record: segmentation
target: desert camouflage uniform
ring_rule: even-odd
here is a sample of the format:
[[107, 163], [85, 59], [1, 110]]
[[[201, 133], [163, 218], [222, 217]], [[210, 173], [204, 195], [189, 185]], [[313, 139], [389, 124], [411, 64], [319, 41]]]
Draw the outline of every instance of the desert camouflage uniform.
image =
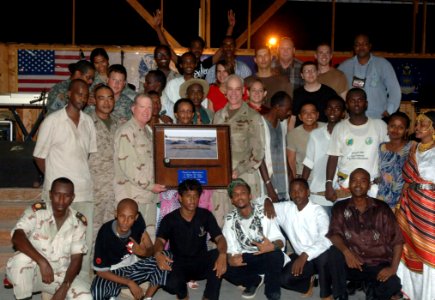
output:
[[139, 205], [139, 209], [145, 220], [147, 227], [147, 231], [153, 240], [155, 237], [155, 227], [156, 221], [158, 196], [151, 191], [154, 185], [153, 137], [151, 131], [146, 127], [141, 129], [135, 118], [131, 118], [128, 122], [122, 125], [115, 133], [115, 152], [114, 156], [115, 172], [115, 182], [114, 186], [116, 203], [125, 198], [130, 198], [136, 200]]
[[[42, 282], [41, 275], [37, 263], [29, 257], [21, 252], [17, 252], [8, 260], [6, 272], [8, 278], [14, 286], [14, 294], [17, 299], [31, 298], [32, 292], [42, 291], [53, 295], [62, 283], [71, 261], [71, 256], [75, 254], [86, 253], [87, 249], [85, 236], [86, 228], [86, 218], [81, 214], [69, 207], [69, 213], [61, 228], [58, 230], [52, 211], [51, 203], [38, 202], [26, 209], [23, 215], [16, 224], [11, 233], [13, 236], [14, 231], [19, 229], [23, 230], [31, 244], [40, 254], [46, 258], [53, 270], [54, 274], [54, 281], [50, 284], [46, 284]], [[91, 300], [92, 298], [88, 284], [77, 276], [72, 283], [70, 288], [67, 293], [67, 299]]]
[[93, 183], [94, 203], [94, 215], [93, 222], [94, 228], [93, 245], [101, 225], [108, 221], [113, 219], [115, 208], [115, 195], [113, 185], [115, 174], [113, 157], [114, 153], [113, 149], [115, 132], [119, 126], [117, 118], [111, 116], [110, 130], [103, 121], [97, 116], [95, 112], [91, 112], [90, 115], [94, 123], [96, 129], [97, 147], [97, 153], [91, 153], [89, 159], [89, 166]]
[[[229, 113], [229, 106], [228, 104], [214, 115], [213, 124], [230, 124], [231, 142], [232, 170], [237, 171], [239, 177], [245, 180], [251, 188], [252, 199], [255, 199], [261, 196], [261, 180], [259, 172], [259, 168], [265, 154], [264, 141], [264, 126], [260, 114], [253, 110], [244, 101], [238, 111], [230, 118]], [[216, 190], [213, 194], [213, 200], [215, 209], [214, 214], [218, 222], [219, 226], [223, 226], [225, 215], [232, 209], [230, 200], [226, 190]]]
[[67, 104], [68, 100], [67, 92], [71, 82], [70, 78], [66, 80], [58, 83], [54, 85], [48, 93], [47, 102], [47, 106], [46, 104], [48, 114], [56, 111], [61, 109], [62, 108]]

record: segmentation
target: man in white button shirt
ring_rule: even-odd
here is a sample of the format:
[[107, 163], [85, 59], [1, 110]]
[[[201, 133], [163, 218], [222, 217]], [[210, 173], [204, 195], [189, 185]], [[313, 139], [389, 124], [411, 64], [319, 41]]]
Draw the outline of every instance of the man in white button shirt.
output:
[[290, 185], [290, 196], [293, 201], [288, 201], [276, 203], [274, 205], [278, 223], [289, 239], [295, 252], [290, 255], [291, 261], [284, 266], [281, 278], [281, 286], [287, 289], [293, 290], [310, 295], [312, 291], [312, 277], [315, 273], [319, 273], [320, 297], [323, 299], [332, 299], [331, 281], [327, 268], [327, 263], [328, 257], [327, 250], [331, 247], [331, 242], [325, 236], [328, 231], [329, 225], [329, 218], [323, 207], [309, 201], [309, 197], [310, 193], [308, 184], [306, 180], [301, 178], [295, 178]]
[[[80, 79], [75, 79], [70, 82], [68, 93], [68, 103], [64, 108], [53, 113], [47, 116], [41, 125], [33, 154], [36, 163], [38, 167], [44, 175], [44, 181], [42, 194], [42, 198], [45, 202], [49, 200], [48, 194], [51, 186], [54, 179], [61, 177], [67, 177], [74, 183], [75, 193], [75, 197], [71, 207], [76, 210], [82, 213], [87, 221], [86, 238], [86, 244], [88, 249], [92, 248], [93, 226], [93, 189], [90, 170], [88, 162], [89, 154], [97, 151], [96, 134], [96, 130], [91, 117], [81, 110], [87, 105], [89, 94], [89, 88], [87, 83]], [[90, 265], [91, 259], [90, 260], [89, 250], [83, 258], [81, 272], [80, 276], [85, 280], [89, 280]]]

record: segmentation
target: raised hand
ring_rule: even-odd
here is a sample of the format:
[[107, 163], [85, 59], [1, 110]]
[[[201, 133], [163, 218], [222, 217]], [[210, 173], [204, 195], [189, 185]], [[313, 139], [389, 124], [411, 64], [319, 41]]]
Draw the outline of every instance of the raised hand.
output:
[[153, 15], [153, 26], [156, 30], [156, 28], [160, 28], [161, 26], [162, 19], [160, 10], [158, 8], [155, 13]]
[[228, 15], [228, 23], [230, 27], [234, 27], [236, 23], [236, 20], [234, 11], [231, 8], [228, 12], [227, 17]]

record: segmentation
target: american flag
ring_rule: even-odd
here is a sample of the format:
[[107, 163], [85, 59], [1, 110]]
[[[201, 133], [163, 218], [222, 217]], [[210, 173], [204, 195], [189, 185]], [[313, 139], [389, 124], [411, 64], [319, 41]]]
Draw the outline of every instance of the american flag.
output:
[[43, 90], [49, 90], [54, 84], [67, 79], [70, 75], [68, 68], [69, 63], [74, 63], [81, 59], [82, 54], [80, 50], [69, 51], [61, 50], [38, 50], [18, 49], [18, 92], [40, 92]]

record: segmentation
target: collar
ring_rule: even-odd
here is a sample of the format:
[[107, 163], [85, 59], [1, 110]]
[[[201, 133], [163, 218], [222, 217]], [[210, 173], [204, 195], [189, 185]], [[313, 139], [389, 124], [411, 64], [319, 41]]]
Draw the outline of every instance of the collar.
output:
[[131, 233], [131, 229], [129, 229], [129, 231], [125, 234], [122, 235], [118, 233], [116, 229], [117, 225], [117, 221], [116, 219], [112, 222], [112, 226], [111, 227], [113, 232], [118, 238], [125, 239], [129, 237], [130, 237]]
[[[373, 198], [367, 196], [368, 201], [367, 202], [367, 207], [366, 212], [370, 209], [375, 208], [377, 206]], [[355, 210], [356, 208], [353, 198], [349, 198], [348, 207], [353, 207]]]

